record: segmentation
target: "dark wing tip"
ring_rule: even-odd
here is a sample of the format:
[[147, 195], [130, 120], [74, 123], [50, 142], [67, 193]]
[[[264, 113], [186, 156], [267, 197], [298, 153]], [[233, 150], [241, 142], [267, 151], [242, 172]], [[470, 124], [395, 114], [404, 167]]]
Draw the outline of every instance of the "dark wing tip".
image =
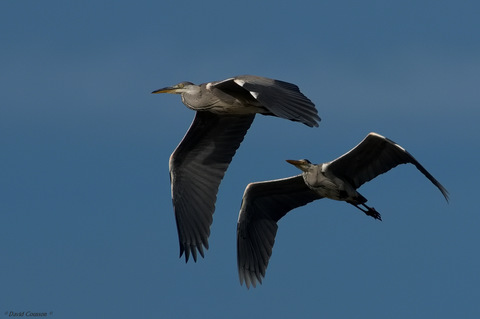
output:
[[439, 189], [446, 200], [448, 204], [449, 202], [449, 193], [447, 189], [442, 185], [439, 182], [438, 185], [436, 185]]
[[400, 149], [409, 157], [410, 161], [407, 161], [415, 165], [419, 171], [431, 181], [440, 191], [448, 203], [449, 201], [449, 193], [446, 188], [425, 169], [407, 150], [392, 140], [381, 135], [377, 133], [372, 132], [368, 135], [375, 136], [376, 136], [384, 139], [393, 145], [394, 145], [399, 149]]
[[187, 263], [191, 254], [195, 264], [197, 261], [197, 252], [199, 253], [202, 258], [204, 258], [204, 252], [203, 248], [207, 249], [208, 251], [208, 241], [206, 244], [202, 245], [202, 244], [198, 245], [192, 244], [188, 245], [180, 244], [180, 252], [179, 257], [180, 259], [184, 253], [185, 255], [185, 262]]
[[262, 276], [257, 275], [256, 273], [248, 270], [242, 267], [243, 268], [239, 268], [239, 273], [240, 285], [243, 285], [244, 282], [248, 290], [252, 285], [254, 289], [255, 287], [256, 289], [257, 283], [262, 285]]

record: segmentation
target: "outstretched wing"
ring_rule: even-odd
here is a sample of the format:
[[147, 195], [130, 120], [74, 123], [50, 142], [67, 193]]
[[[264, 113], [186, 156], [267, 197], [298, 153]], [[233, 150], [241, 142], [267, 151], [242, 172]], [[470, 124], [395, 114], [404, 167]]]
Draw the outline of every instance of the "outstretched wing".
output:
[[252, 183], [247, 186], [244, 193], [237, 226], [237, 259], [240, 283], [245, 282], [248, 288], [252, 284], [255, 288], [257, 280], [260, 284], [265, 273], [272, 251], [278, 226], [277, 222], [292, 209], [299, 207], [322, 197], [308, 187], [304, 181], [302, 175], [298, 175], [293, 177], [263, 182]]
[[[214, 87], [242, 100], [247, 100], [252, 97], [274, 115], [278, 117], [301, 122], [310, 127], [318, 127], [318, 123], [320, 118], [314, 104], [305, 95], [300, 92], [298, 86], [287, 82], [251, 75], [243, 75], [213, 83]], [[245, 94], [251, 95], [246, 98]]]
[[329, 170], [336, 176], [347, 181], [356, 188], [378, 176], [401, 164], [411, 163], [431, 181], [441, 192], [448, 202], [448, 191], [408, 152], [404, 148], [387, 138], [376, 133], [371, 133], [354, 148], [345, 154], [328, 164], [327, 170]]
[[202, 257], [204, 256], [203, 247], [208, 248], [208, 238], [215, 208], [216, 197], [220, 183], [235, 153], [254, 119], [254, 115], [239, 116], [229, 115], [220, 115], [208, 112], [198, 111], [188, 131], [171, 156], [169, 164], [171, 183], [172, 197], [180, 245], [180, 257], [185, 251], [185, 260], [188, 261], [190, 252], [196, 262], [198, 251]]

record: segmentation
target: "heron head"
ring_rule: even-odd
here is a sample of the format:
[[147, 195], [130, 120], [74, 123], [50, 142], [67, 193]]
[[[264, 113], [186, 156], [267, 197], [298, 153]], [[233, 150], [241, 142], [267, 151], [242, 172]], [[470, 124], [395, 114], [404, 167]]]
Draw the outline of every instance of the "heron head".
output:
[[302, 160], [286, 160], [288, 163], [293, 165], [299, 169], [305, 172], [313, 165], [309, 160], [305, 159], [300, 159]]
[[184, 92], [187, 92], [192, 86], [196, 86], [193, 83], [184, 81], [185, 82], [181, 82], [175, 85], [170, 87], [166, 87], [153, 91], [152, 94], [165, 93], [176, 94], [180, 94]]

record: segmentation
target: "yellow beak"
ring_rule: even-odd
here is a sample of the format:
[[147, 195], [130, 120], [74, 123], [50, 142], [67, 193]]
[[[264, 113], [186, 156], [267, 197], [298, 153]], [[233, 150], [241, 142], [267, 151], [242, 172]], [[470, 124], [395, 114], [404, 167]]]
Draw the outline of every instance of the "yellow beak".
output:
[[165, 93], [176, 93], [177, 88], [173, 87], [167, 87], [163, 88], [153, 91], [152, 94]]

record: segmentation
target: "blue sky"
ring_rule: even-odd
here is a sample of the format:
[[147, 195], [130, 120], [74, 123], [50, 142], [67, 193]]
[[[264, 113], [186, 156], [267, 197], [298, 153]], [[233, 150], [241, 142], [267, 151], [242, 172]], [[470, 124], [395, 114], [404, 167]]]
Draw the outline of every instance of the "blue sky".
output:
[[[0, 5], [1, 46], [0, 174], [0, 318], [7, 317], [10, 311], [47, 312], [51, 318], [190, 318], [194, 316], [213, 318], [293, 318], [479, 318], [480, 258], [478, 254], [480, 216], [476, 199], [478, 189], [480, 76], [479, 5], [473, 1], [237, 1], [179, 1], [80, 1], [3, 1]], [[178, 243], [170, 193], [167, 159], [188, 128], [194, 115], [175, 95], [151, 95], [150, 91], [185, 80], [198, 83], [219, 80], [238, 74], [256, 74], [296, 83], [316, 105], [322, 120], [318, 129], [275, 118], [258, 116], [233, 161], [220, 188], [207, 258], [188, 264], [178, 257]], [[291, 176], [299, 172], [283, 160], [305, 158], [317, 163], [332, 160], [356, 145], [371, 130], [386, 136], [408, 149], [450, 192], [451, 202], [447, 204], [438, 190], [413, 167], [403, 165], [361, 187], [360, 191], [382, 215], [383, 222], [373, 221], [348, 204], [323, 199], [296, 210], [280, 221], [275, 246], [263, 286], [248, 290], [239, 284], [236, 266], [236, 222], [244, 187], [250, 182]]]

